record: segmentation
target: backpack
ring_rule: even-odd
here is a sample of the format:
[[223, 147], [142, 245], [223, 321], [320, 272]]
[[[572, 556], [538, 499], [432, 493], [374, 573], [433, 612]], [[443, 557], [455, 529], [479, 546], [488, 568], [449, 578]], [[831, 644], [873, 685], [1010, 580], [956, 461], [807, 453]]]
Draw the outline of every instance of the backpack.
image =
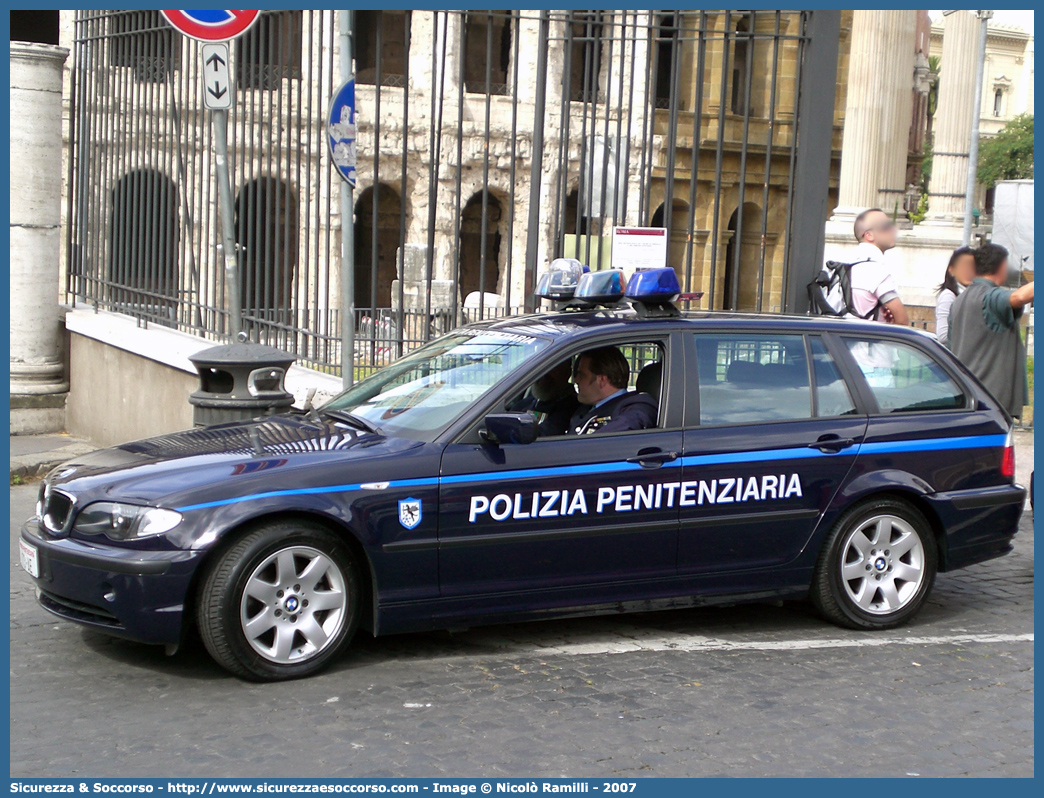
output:
[[852, 263], [843, 263], [835, 261], [827, 261], [814, 280], [808, 284], [807, 288], [810, 304], [810, 314], [838, 317], [851, 317], [870, 320], [877, 312], [881, 305], [880, 300], [866, 315], [856, 312], [852, 296], [851, 279], [851, 271], [854, 266], [870, 260], [866, 259]]

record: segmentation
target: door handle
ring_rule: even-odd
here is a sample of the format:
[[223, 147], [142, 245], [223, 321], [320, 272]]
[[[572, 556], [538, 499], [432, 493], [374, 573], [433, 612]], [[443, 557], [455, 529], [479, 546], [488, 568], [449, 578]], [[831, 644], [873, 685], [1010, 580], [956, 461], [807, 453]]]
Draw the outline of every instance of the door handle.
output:
[[665, 463], [675, 461], [679, 456], [679, 452], [666, 452], [656, 449], [649, 449], [647, 450], [640, 450], [636, 456], [627, 459], [627, 462], [640, 464], [644, 468], [656, 468], [661, 466]]
[[808, 444], [808, 448], [812, 448], [817, 449], [825, 453], [836, 453], [855, 444], [856, 440], [849, 438], [841, 438], [834, 434], [827, 434], [820, 437], [816, 442]]

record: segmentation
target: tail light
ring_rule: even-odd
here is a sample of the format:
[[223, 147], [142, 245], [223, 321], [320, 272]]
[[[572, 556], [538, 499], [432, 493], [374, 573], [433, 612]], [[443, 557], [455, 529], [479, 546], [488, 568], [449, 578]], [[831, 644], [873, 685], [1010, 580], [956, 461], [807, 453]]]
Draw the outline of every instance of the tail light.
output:
[[1004, 447], [1002, 455], [1000, 471], [1002, 476], [1008, 478], [1014, 478], [1015, 474], [1015, 454], [1013, 440], [1013, 432], [1009, 430]]

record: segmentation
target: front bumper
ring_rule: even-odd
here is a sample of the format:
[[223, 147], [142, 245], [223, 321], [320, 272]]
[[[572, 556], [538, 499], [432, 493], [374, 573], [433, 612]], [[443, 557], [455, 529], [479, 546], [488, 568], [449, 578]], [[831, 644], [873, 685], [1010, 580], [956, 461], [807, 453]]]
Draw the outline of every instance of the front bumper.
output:
[[946, 533], [941, 571], [949, 571], [1005, 555], [1013, 549], [1012, 541], [1017, 531], [1027, 497], [1026, 487], [1016, 484], [977, 489], [937, 493], [925, 497], [937, 514]]
[[35, 579], [38, 601], [44, 609], [59, 617], [111, 634], [146, 643], [177, 644], [181, 638], [184, 606], [193, 575], [203, 555], [197, 551], [140, 551], [67, 538], [56, 539], [43, 535], [35, 518], [24, 523], [20, 538], [38, 550], [39, 576]]

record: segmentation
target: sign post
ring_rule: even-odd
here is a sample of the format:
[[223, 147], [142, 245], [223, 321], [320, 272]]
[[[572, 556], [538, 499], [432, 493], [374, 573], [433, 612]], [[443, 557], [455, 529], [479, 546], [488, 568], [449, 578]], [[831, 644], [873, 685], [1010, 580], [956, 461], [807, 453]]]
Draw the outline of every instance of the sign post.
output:
[[241, 11], [160, 11], [174, 28], [186, 36], [203, 42], [203, 95], [205, 108], [211, 111], [215, 142], [216, 175], [222, 238], [221, 248], [224, 264], [230, 337], [237, 340], [242, 330], [242, 315], [237, 247], [234, 228], [234, 209], [228, 161], [227, 126], [228, 111], [232, 106], [233, 88], [231, 82], [228, 40], [245, 34], [261, 15], [259, 10]]
[[341, 188], [341, 272], [340, 276], [341, 294], [342, 383], [344, 388], [350, 387], [354, 382], [355, 339], [354, 272], [354, 203], [353, 196], [356, 179], [356, 143], [355, 84], [352, 69], [352, 49], [350, 12], [342, 9], [339, 14], [340, 69], [345, 83], [333, 98], [328, 126], [328, 138], [333, 162], [343, 181]]
[[238, 338], [242, 328], [238, 257], [234, 226], [234, 208], [228, 162], [227, 119], [232, 96], [228, 63], [228, 44], [204, 44], [203, 49], [204, 77], [204, 105], [211, 111], [215, 142], [215, 155], [222, 240], [222, 246], [229, 317], [229, 334], [234, 339]]

